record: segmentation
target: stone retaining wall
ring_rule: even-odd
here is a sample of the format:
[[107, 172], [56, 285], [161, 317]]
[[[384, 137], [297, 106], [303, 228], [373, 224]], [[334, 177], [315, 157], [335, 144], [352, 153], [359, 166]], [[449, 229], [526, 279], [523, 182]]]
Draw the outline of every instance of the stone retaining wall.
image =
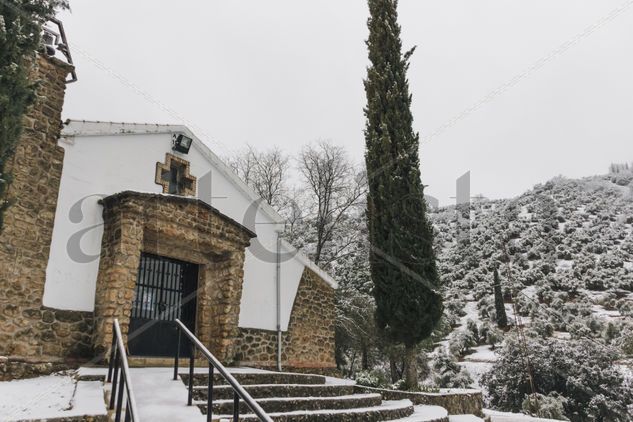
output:
[[483, 410], [483, 399], [481, 391], [477, 390], [459, 390], [435, 393], [411, 392], [381, 389], [356, 385], [354, 389], [358, 392], [367, 393], [381, 393], [384, 400], [398, 400], [407, 399], [411, 400], [414, 405], [433, 405], [443, 407], [448, 411], [449, 415], [472, 414], [480, 417], [484, 417]]
[[[335, 316], [334, 289], [310, 269], [305, 268], [296, 295], [287, 332], [282, 332], [282, 366], [284, 370], [330, 374], [336, 374], [336, 366], [334, 353], [335, 343]], [[241, 365], [270, 369], [276, 368], [277, 344], [277, 335], [275, 331], [247, 328], [240, 328], [241, 333], [237, 348], [236, 360]]]

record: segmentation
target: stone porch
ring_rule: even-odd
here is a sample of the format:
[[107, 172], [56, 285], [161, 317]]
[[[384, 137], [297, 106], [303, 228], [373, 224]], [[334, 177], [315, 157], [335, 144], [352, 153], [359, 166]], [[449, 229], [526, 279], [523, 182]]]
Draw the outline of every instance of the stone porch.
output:
[[125, 339], [127, 337], [141, 253], [150, 253], [199, 265], [195, 335], [221, 360], [226, 361], [232, 359], [237, 338], [245, 252], [255, 234], [202, 201], [189, 197], [126, 191], [103, 199], [104, 231], [95, 302], [94, 344], [97, 353], [107, 350], [112, 340], [112, 321], [118, 317]]

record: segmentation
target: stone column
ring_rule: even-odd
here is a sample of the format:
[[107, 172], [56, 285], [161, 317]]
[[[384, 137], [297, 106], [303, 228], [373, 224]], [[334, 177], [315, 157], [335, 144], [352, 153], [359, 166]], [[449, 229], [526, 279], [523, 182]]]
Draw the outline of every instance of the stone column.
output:
[[104, 211], [104, 232], [95, 301], [95, 326], [94, 339], [95, 349], [98, 354], [104, 352], [109, 348], [112, 341], [112, 326], [114, 319], [118, 318], [124, 339], [127, 344], [127, 336], [141, 252], [143, 244], [143, 228], [142, 213], [127, 205], [120, 202]]
[[203, 312], [209, 312], [208, 325], [204, 330], [209, 332], [210, 338], [207, 344], [211, 345], [211, 351], [222, 361], [228, 363], [233, 360], [235, 353], [235, 343], [240, 334], [238, 328], [243, 277], [243, 267], [245, 256], [244, 249], [227, 254], [226, 258], [209, 265], [212, 290], [207, 297], [213, 298], [210, 308], [206, 309], [199, 308]]

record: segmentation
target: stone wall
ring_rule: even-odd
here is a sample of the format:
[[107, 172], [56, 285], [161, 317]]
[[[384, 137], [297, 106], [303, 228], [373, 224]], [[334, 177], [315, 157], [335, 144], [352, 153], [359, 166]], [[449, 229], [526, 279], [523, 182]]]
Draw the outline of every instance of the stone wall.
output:
[[409, 399], [415, 405], [430, 405], [439, 406], [445, 408], [450, 415], [472, 414], [480, 417], [484, 417], [483, 410], [483, 398], [481, 390], [457, 389], [453, 389], [441, 390], [437, 393], [415, 392], [411, 392], [381, 389], [356, 385], [355, 390], [359, 393], [380, 393], [384, 400], [398, 400]]
[[112, 324], [114, 317], [119, 319], [123, 336], [127, 337], [141, 252], [146, 252], [185, 261], [199, 265], [197, 297], [196, 336], [222, 361], [229, 362], [234, 354], [234, 344], [239, 334], [238, 325], [242, 288], [245, 251], [255, 234], [202, 201], [195, 198], [134, 192], [127, 191], [104, 198], [104, 230], [95, 301], [95, 345], [98, 353], [108, 349], [112, 339]]
[[72, 67], [58, 59], [39, 56], [33, 63], [33, 80], [39, 80], [36, 103], [30, 109], [24, 119], [24, 128], [13, 158], [8, 164], [7, 170], [12, 174], [13, 180], [8, 190], [8, 196], [12, 204], [5, 214], [5, 222], [0, 238], [0, 355], [10, 356], [31, 362], [57, 361], [84, 357], [89, 354], [92, 319], [91, 313], [75, 313], [44, 308], [42, 302], [46, 272], [64, 156], [64, 150], [57, 145], [61, 127], [61, 114], [65, 92], [65, 80]]
[[[335, 351], [335, 316], [334, 289], [325, 282], [315, 273], [306, 267], [302, 276], [294, 302], [287, 332], [282, 332], [282, 367], [287, 370], [333, 374], [336, 372]], [[275, 368], [277, 356], [277, 333], [272, 331], [248, 328], [241, 328], [241, 333], [236, 360], [241, 365], [265, 368]]]

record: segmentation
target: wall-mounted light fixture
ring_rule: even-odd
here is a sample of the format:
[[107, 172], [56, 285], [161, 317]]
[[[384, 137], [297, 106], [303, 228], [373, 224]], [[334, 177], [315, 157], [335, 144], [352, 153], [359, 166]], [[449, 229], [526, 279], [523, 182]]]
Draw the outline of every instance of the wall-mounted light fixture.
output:
[[172, 138], [172, 149], [179, 152], [186, 154], [189, 152], [193, 139], [182, 134], [174, 134]]

